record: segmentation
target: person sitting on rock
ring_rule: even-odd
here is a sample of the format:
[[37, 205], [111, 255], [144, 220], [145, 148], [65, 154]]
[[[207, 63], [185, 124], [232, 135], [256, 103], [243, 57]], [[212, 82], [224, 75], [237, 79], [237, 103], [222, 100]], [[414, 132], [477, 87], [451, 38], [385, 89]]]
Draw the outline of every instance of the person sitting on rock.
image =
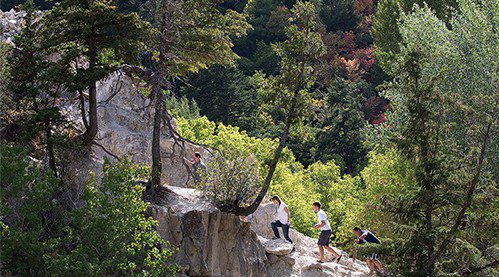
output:
[[[361, 244], [366, 243], [370, 243], [381, 244], [380, 240], [371, 232], [365, 229], [363, 230], [356, 226], [353, 230], [355, 234], [358, 238], [357, 237], [356, 243]], [[372, 253], [372, 254], [366, 257], [366, 262], [368, 265], [370, 269], [370, 271], [371, 275], [374, 271], [374, 266], [376, 266], [382, 273], [383, 271], [383, 267], [381, 262], [379, 261], [377, 253]]]
[[189, 160], [185, 158], [184, 159], [192, 165], [193, 169], [193, 174], [195, 183], [197, 183], [201, 182], [200, 174], [198, 171], [199, 167], [200, 168], [204, 170], [206, 169], [206, 167], [201, 158], [201, 154], [199, 152], [195, 152], [193, 155], [193, 159], [191, 160]]
[[290, 212], [288, 206], [283, 202], [282, 201], [278, 195], [274, 195], [271, 199], [273, 203], [277, 208], [277, 217], [278, 219], [272, 222], [271, 225], [272, 229], [274, 233], [274, 238], [272, 239], [279, 239], [280, 237], [278, 229], [278, 227], [281, 227], [283, 231], [284, 238], [288, 241], [293, 244], [293, 242], [289, 236], [290, 220]]
[[324, 249], [325, 249], [332, 253], [335, 257], [336, 262], [339, 262], [342, 256], [342, 255], [338, 254], [334, 249], [329, 246], [329, 242], [332, 231], [326, 214], [321, 208], [321, 204], [318, 202], [313, 202], [313, 208], [314, 212], [318, 214], [318, 224], [312, 226], [316, 229], [320, 229], [321, 231], [318, 241], [318, 246], [320, 255], [320, 259], [317, 261], [320, 263], [326, 262], [324, 255]]

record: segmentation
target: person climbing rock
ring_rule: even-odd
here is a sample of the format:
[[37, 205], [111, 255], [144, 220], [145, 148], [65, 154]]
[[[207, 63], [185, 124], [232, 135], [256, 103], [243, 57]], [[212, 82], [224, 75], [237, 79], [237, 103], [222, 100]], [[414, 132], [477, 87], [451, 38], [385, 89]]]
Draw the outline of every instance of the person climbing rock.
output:
[[186, 159], [188, 158], [183, 158], [192, 165], [193, 169], [193, 174], [195, 183], [197, 183], [201, 182], [200, 173], [198, 170], [200, 167], [202, 170], [206, 170], [206, 166], [202, 160], [201, 158], [201, 154], [199, 152], [195, 152], [193, 155], [193, 159], [191, 160]]
[[[278, 195], [274, 195], [271, 199], [273, 203], [277, 208], [277, 220], [271, 222], [271, 226], [274, 233], [274, 239], [279, 239], [280, 237], [278, 227], [282, 228], [284, 238], [288, 241], [293, 244], [293, 242], [289, 236], [290, 220], [290, 212], [288, 206], [282, 201]], [[294, 247], [293, 250], [294, 252]]]
[[332, 231], [326, 214], [321, 208], [321, 204], [318, 202], [313, 202], [313, 208], [314, 212], [318, 214], [318, 224], [312, 226], [316, 229], [320, 229], [321, 231], [318, 241], [318, 246], [320, 255], [320, 259], [317, 261], [320, 263], [326, 262], [324, 255], [324, 249], [325, 249], [332, 253], [335, 257], [335, 262], [339, 262], [342, 256], [343, 255], [339, 254], [333, 249], [329, 246], [329, 242]]
[[[370, 231], [365, 229], [363, 230], [358, 227], [354, 227], [353, 231], [357, 237], [356, 243], [360, 244], [369, 243], [381, 244], [380, 240], [371, 232]], [[366, 262], [368, 265], [370, 269], [370, 274], [374, 273], [374, 266], [376, 266], [382, 273], [383, 271], [383, 267], [381, 262], [378, 258], [378, 254], [376, 253], [372, 253], [372, 254], [366, 257]]]

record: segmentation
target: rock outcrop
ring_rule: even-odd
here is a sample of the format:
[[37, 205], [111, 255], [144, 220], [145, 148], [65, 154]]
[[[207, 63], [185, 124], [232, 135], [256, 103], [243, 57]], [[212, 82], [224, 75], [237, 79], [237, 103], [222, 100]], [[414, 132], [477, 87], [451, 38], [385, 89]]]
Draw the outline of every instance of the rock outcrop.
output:
[[[77, 180], [81, 184], [88, 176], [89, 170], [99, 175], [105, 157], [115, 161], [114, 156], [121, 158], [126, 157], [135, 162], [151, 164], [151, 159], [153, 108], [150, 104], [150, 100], [142, 95], [129, 77], [118, 72], [98, 83], [98, 120], [99, 128], [96, 141], [99, 145], [93, 146], [91, 155], [85, 159], [74, 160], [68, 166], [71, 170], [66, 171], [73, 174], [67, 176], [68, 181]], [[193, 180], [188, 163], [184, 161], [183, 157], [190, 158], [197, 151], [208, 156], [204, 148], [185, 142], [181, 148], [173, 139], [167, 127], [162, 129], [161, 146], [161, 154], [163, 167], [162, 182], [169, 185], [184, 187], [192, 186]], [[83, 129], [78, 101], [63, 103], [67, 116], [77, 128]]]
[[[127, 157], [135, 162], [151, 164], [151, 156], [153, 109], [149, 99], [143, 96], [129, 77], [119, 71], [98, 83], [97, 91], [98, 111], [98, 133], [96, 139], [97, 143], [87, 157], [79, 156], [66, 165], [66, 181], [76, 186], [84, 185], [89, 177], [89, 172], [94, 172], [98, 176], [101, 171], [104, 157], [108, 158], [112, 161], [116, 161], [116, 157], [122, 158]], [[191, 158], [195, 151], [208, 155], [204, 148], [185, 142], [181, 148], [173, 139], [167, 127], [163, 128], [161, 142], [161, 152], [163, 168], [162, 181], [165, 184], [184, 187], [192, 186], [193, 180], [189, 167], [183, 158]], [[13, 39], [20, 31], [24, 21], [25, 12], [13, 9], [6, 12], [0, 11], [0, 42], [13, 44]], [[66, 94], [63, 98], [66, 102], [61, 103], [61, 107], [65, 112], [68, 119], [73, 123], [74, 127], [82, 132], [84, 129], [77, 96]], [[47, 59], [58, 59], [55, 56]], [[44, 12], [38, 12], [40, 16]], [[86, 108], [89, 102], [85, 102]], [[177, 124], [173, 123], [175, 129]]]
[[152, 205], [151, 214], [159, 222], [158, 231], [163, 238], [179, 249], [175, 256], [176, 263], [180, 265], [182, 269], [181, 275], [186, 276], [267, 276], [267, 260], [264, 249], [255, 233], [251, 229], [248, 222], [243, 222], [235, 215], [222, 212], [201, 197], [199, 192], [193, 189], [173, 187], [169, 187], [173, 192], [168, 197], [164, 205]]
[[4, 42], [9, 44], [13, 44], [13, 39], [20, 31], [24, 20], [23, 19], [26, 14], [25, 12], [19, 12], [13, 9], [9, 11], [4, 11], [6, 12], [0, 10], [0, 42]]
[[[251, 220], [242, 220], [235, 215], [222, 212], [215, 207], [198, 191], [194, 189], [169, 186], [168, 188], [172, 191], [163, 204], [152, 205], [150, 209], [151, 215], [159, 222], [158, 231], [162, 237], [178, 249], [175, 255], [175, 262], [182, 267], [181, 276], [273, 276], [277, 277], [292, 276], [365, 276], [368, 271], [367, 267], [361, 262], [354, 262], [344, 253], [344, 258], [339, 262], [317, 263], [318, 255], [315, 240], [292, 229], [293, 238], [296, 243], [297, 251], [291, 252], [293, 246], [285, 240], [269, 240], [266, 234], [266, 226], [256, 224]], [[254, 218], [258, 217], [261, 212], [273, 209], [271, 204], [265, 204], [254, 214]]]
[[[333, 247], [335, 250], [343, 255], [342, 260], [338, 263], [333, 261], [333, 257], [326, 255], [332, 262], [320, 263], [317, 262], [319, 255], [317, 247], [317, 240], [306, 236], [291, 228], [290, 231], [290, 237], [295, 243], [296, 251], [288, 255], [274, 254], [278, 250], [269, 249], [272, 244], [269, 244], [267, 239], [273, 237], [273, 232], [269, 223], [276, 219], [276, 208], [270, 203], [263, 203], [254, 214], [246, 219], [251, 223], [251, 228], [259, 237], [263, 245], [266, 245], [268, 265], [268, 272], [269, 276], [366, 276], [369, 271], [365, 263], [358, 261], [354, 261], [348, 257], [348, 253]], [[279, 241], [275, 243], [278, 248], [282, 247]]]

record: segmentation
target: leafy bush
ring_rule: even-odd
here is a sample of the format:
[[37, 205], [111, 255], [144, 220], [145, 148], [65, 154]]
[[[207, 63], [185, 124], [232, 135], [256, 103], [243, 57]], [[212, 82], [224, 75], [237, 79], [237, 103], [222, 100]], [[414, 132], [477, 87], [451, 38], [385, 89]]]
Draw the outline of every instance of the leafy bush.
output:
[[86, 188], [83, 198], [87, 204], [82, 207], [68, 212], [57, 200], [57, 195], [65, 189], [64, 185], [49, 172], [42, 173], [26, 151], [10, 146], [1, 146], [0, 167], [2, 192], [1, 197], [2, 234], [1, 239], [2, 248], [1, 256], [4, 269], [9, 273], [17, 275], [36, 276], [60, 275], [67, 276], [138, 275], [173, 275], [177, 269], [171, 262], [172, 248], [160, 238], [159, 234], [155, 231], [156, 221], [144, 217], [148, 204], [141, 199], [143, 187], [137, 184], [136, 180], [148, 172], [146, 168], [125, 162], [113, 165], [106, 164], [100, 185], [97, 178], [93, 178]]
[[25, 150], [3, 144], [0, 148], [0, 171], [1, 179], [0, 186], [2, 191], [0, 195], [1, 201], [1, 225], [2, 229], [1, 238], [1, 259], [4, 273], [28, 276], [47, 275], [46, 267], [49, 255], [61, 241], [61, 229], [63, 224], [62, 211], [52, 199], [60, 183], [48, 172], [44, 175], [37, 167], [37, 163], [29, 158]]
[[249, 206], [256, 197], [262, 186], [262, 181], [259, 172], [258, 163], [254, 156], [244, 156], [232, 155], [229, 153], [215, 155], [208, 163], [208, 170], [203, 178], [202, 187], [204, 192], [222, 211], [231, 212], [237, 207], [244, 207]]
[[[309, 236], [317, 236], [319, 232], [312, 228], [313, 224], [317, 219], [312, 209], [312, 203], [319, 200], [327, 206], [334, 207], [334, 211], [326, 209], [329, 215], [331, 223], [343, 222], [342, 218], [347, 216], [350, 210], [357, 209], [356, 196], [359, 190], [359, 178], [340, 177], [339, 167], [331, 162], [326, 164], [318, 163], [310, 166], [306, 171], [301, 164], [295, 160], [294, 154], [285, 147], [281, 160], [276, 169], [269, 191], [269, 195], [278, 194], [289, 207], [291, 214], [291, 223], [292, 227]], [[251, 156], [255, 158], [259, 167], [260, 176], [264, 176], [268, 169], [268, 163], [272, 156], [273, 151], [277, 146], [277, 140], [263, 139], [251, 137], [244, 131], [240, 131], [237, 127], [227, 126], [209, 121], [205, 116], [197, 119], [177, 118], [180, 133], [187, 138], [218, 148], [222, 153], [226, 153], [224, 161], [216, 161], [214, 166], [209, 164], [208, 174], [213, 177], [219, 175], [216, 182], [207, 188], [209, 197], [215, 201], [220, 206], [220, 198], [225, 201], [228, 195], [242, 195], [242, 183], [237, 184], [231, 180], [237, 174], [228, 168], [237, 167], [237, 172], [257, 172], [246, 167], [253, 164]], [[250, 204], [256, 184], [256, 179], [251, 182], [243, 200], [238, 200], [241, 205]], [[217, 190], [213, 185], [222, 186]], [[218, 195], [218, 193], [227, 193], [224, 195]], [[240, 159], [235, 162], [231, 159]], [[212, 157], [217, 160], [222, 158]]]
[[[144, 215], [149, 204], [142, 200], [143, 186], [136, 183], [137, 179], [147, 177], [148, 171], [146, 167], [135, 165], [125, 161], [117, 164], [105, 163], [103, 179], [99, 185], [97, 178], [93, 178], [86, 187], [83, 197], [87, 204], [73, 213], [73, 226], [65, 228], [68, 235], [65, 242], [70, 245], [76, 245], [75, 249], [62, 250], [50, 265], [49, 270], [54, 274], [64, 272], [69, 275], [83, 276], [94, 275], [151, 275], [155, 276], [175, 273], [176, 267], [171, 264], [170, 257], [173, 253], [168, 244], [164, 242], [154, 229], [158, 222], [150, 218], [146, 218]], [[165, 246], [162, 250], [160, 244]]]

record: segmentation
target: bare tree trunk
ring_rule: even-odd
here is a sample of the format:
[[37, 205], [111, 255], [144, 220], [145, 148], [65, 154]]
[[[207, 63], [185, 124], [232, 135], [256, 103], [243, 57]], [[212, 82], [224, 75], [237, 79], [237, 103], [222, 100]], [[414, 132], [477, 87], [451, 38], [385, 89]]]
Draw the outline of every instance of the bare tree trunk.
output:
[[[85, 132], [83, 136], [84, 140], [84, 143], [88, 144], [92, 143], [97, 134], [98, 129], [97, 114], [97, 106], [96, 93], [97, 95], [96, 86], [96, 82], [92, 81], [89, 85], [88, 92], [89, 90], [89, 120], [88, 127]], [[95, 52], [92, 48], [89, 55], [89, 69], [92, 70], [96, 65], [96, 61], [97, 57]]]
[[281, 155], [282, 151], [289, 136], [289, 131], [294, 117], [296, 106], [297, 101], [298, 93], [295, 93], [289, 114], [288, 114], [283, 132], [279, 138], [279, 144], [275, 152], [269, 168], [269, 171], [264, 181], [262, 188], [254, 202], [250, 206], [245, 208], [241, 207], [236, 207], [235, 214], [240, 215], [247, 216], [255, 212], [258, 207], [267, 193], [271, 183], [274, 174]]
[[152, 149], [152, 161], [151, 184], [151, 194], [154, 196], [156, 189], [160, 187], [161, 185], [162, 163], [161, 158], [161, 147], [160, 143], [161, 137], [161, 124], [164, 105], [164, 95], [161, 86], [161, 82], [158, 82], [154, 85], [152, 93], [154, 94], [155, 104], [155, 108], [153, 128]]
[[50, 126], [50, 122], [48, 119], [45, 123], [45, 129], [47, 144], [47, 151], [49, 166], [49, 167], [57, 178], [57, 169], [56, 165], [55, 156], [52, 138], [52, 131]]
[[82, 91], [79, 91], [79, 94], [80, 106], [81, 104], [80, 108], [82, 120], [84, 125], [85, 129], [88, 129], [89, 127], [86, 113], [85, 100], [84, 96]]

